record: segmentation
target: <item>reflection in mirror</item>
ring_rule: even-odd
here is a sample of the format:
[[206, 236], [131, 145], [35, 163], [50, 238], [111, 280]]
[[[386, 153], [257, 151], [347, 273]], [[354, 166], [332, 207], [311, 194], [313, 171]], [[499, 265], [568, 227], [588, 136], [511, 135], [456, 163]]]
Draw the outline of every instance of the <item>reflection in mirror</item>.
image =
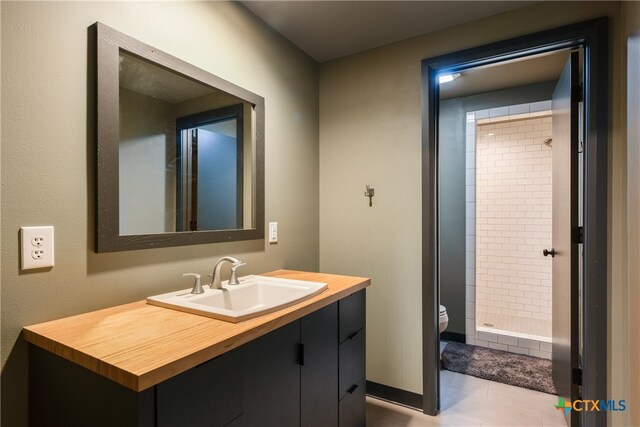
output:
[[101, 24], [97, 22], [97, 106], [98, 130], [97, 173], [97, 246], [97, 252], [264, 238], [264, 100], [259, 96]]
[[242, 206], [243, 180], [243, 144], [237, 142], [242, 140], [243, 107], [239, 104], [234, 106], [221, 108], [178, 119], [177, 134], [178, 139], [177, 148], [179, 150], [177, 194], [176, 201], [179, 205], [176, 226], [179, 231], [188, 231], [243, 228]]
[[[251, 194], [252, 119], [253, 109], [250, 104], [224, 92], [189, 79], [138, 57], [121, 49], [119, 75], [120, 115], [119, 172], [119, 230], [122, 235], [208, 230], [223, 230], [251, 228], [251, 197], [243, 197]], [[245, 189], [245, 175], [250, 178]], [[244, 117], [248, 117], [246, 133]], [[250, 161], [244, 162], [245, 154]]]

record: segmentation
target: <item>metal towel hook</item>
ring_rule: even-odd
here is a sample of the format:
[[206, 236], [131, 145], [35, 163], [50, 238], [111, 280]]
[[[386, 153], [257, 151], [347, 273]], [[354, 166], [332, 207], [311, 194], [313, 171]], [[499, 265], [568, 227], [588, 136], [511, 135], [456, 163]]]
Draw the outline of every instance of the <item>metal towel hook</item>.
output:
[[367, 196], [369, 199], [369, 207], [372, 207], [372, 197], [373, 197], [375, 192], [374, 188], [370, 187], [367, 183], [365, 193], [364, 193], [366, 198]]

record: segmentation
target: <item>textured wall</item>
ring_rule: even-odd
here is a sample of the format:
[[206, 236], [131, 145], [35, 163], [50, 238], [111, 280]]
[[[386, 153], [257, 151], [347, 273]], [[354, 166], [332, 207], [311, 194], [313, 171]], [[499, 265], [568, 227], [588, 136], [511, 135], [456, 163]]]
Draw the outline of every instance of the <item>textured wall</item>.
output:
[[[357, 274], [372, 277], [368, 306], [368, 377], [372, 380], [421, 393], [420, 268], [420, 59], [600, 16], [611, 16], [612, 121], [611, 216], [612, 263], [620, 273], [622, 259], [637, 260], [637, 239], [628, 239], [636, 252], [626, 251], [626, 194], [637, 194], [638, 145], [629, 152], [629, 185], [626, 181], [621, 92], [620, 47], [619, 2], [543, 3], [419, 37], [322, 65], [321, 74], [321, 193], [318, 207], [317, 65], [236, 6], [222, 3], [81, 2], [1, 3], [2, 83], [2, 207], [1, 214], [2, 412], [3, 425], [25, 426], [26, 348], [17, 335], [23, 325], [130, 301], [175, 287], [182, 271], [204, 271], [222, 254], [235, 254], [251, 262], [246, 272], [259, 272], [282, 266], [312, 270], [318, 267], [318, 209], [321, 216], [321, 270], [331, 272]], [[250, 242], [139, 251], [117, 254], [93, 254], [93, 176], [92, 141], [87, 132], [87, 118], [91, 116], [87, 96], [87, 26], [98, 20], [266, 97], [266, 220], [279, 220], [281, 243], [276, 246]], [[36, 224], [56, 225], [57, 265], [51, 272], [18, 274], [18, 227]], [[622, 305], [638, 303], [638, 274], [629, 283], [630, 302], [618, 276], [611, 275], [609, 286], [618, 297], [610, 302], [610, 330], [615, 356], [630, 334], [629, 319]], [[622, 5], [629, 32], [640, 30], [638, 4]], [[615, 386], [629, 382], [629, 372], [614, 359], [611, 380]], [[365, 182], [377, 186], [373, 209], [367, 207], [363, 193]], [[627, 220], [638, 226], [637, 202]], [[25, 169], [35, 158], [43, 167]], [[631, 373], [638, 373], [637, 349]]]
[[175, 156], [175, 122], [171, 104], [160, 99], [121, 88], [120, 93], [120, 133], [119, 156], [119, 226], [120, 234], [139, 234], [175, 231], [175, 202], [176, 172], [175, 161], [171, 163]]
[[[421, 65], [422, 59], [563, 25], [603, 16], [614, 16], [612, 35], [617, 34], [619, 4], [614, 2], [542, 2], [535, 5], [450, 28], [322, 64], [320, 70], [320, 263], [322, 271], [364, 275], [372, 278], [367, 304], [367, 379], [418, 393], [422, 393], [421, 283], [422, 279], [421, 240]], [[372, 209], [363, 195], [365, 184], [371, 184], [376, 190]], [[612, 42], [612, 73], [619, 78], [617, 43]], [[615, 213], [622, 208], [620, 197], [613, 194], [610, 204]], [[618, 121], [612, 144], [619, 151], [622, 143], [617, 132], [621, 125]], [[618, 111], [618, 93], [613, 95], [613, 109]], [[621, 173], [615, 162], [611, 173]]]
[[[622, 254], [626, 253], [626, 259], [622, 255], [620, 261], [626, 268], [626, 277], [621, 280], [626, 286], [619, 286], [619, 298], [613, 306], [617, 308], [617, 315], [613, 314], [612, 330], [626, 330], [626, 334], [615, 333], [616, 341], [612, 341], [612, 352], [614, 356], [614, 374], [611, 395], [626, 396], [630, 402], [640, 402], [640, 336], [635, 325], [640, 325], [640, 265], [638, 261], [640, 257], [640, 82], [638, 78], [640, 71], [640, 2], [623, 2], [621, 14], [624, 19], [620, 40], [623, 53], [621, 68], [627, 72], [626, 78], [620, 80], [622, 95], [621, 114], [626, 120], [626, 168], [622, 168], [623, 192], [626, 187], [626, 214], [626, 228], [622, 227], [622, 236], [626, 235], [625, 248], [621, 249]], [[617, 425], [629, 425], [640, 426], [640, 403], [630, 406], [628, 413], [618, 414]]]
[[[258, 273], [282, 267], [318, 271], [318, 65], [237, 3], [213, 2], [2, 2], [1, 40], [2, 70], [2, 371], [2, 426], [26, 426], [27, 348], [19, 336], [22, 326], [128, 302], [191, 284], [179, 275], [190, 271], [206, 274], [220, 255], [234, 255], [248, 262], [242, 273]], [[88, 81], [88, 27], [98, 20], [103, 23], [265, 97], [266, 123], [266, 221], [279, 221], [280, 242], [275, 246], [256, 241], [98, 254], [94, 253], [94, 142], [88, 123], [93, 115], [93, 103], [86, 95], [93, 82]], [[20, 225], [55, 225], [56, 241], [56, 266], [50, 271], [19, 272], [18, 233]]]

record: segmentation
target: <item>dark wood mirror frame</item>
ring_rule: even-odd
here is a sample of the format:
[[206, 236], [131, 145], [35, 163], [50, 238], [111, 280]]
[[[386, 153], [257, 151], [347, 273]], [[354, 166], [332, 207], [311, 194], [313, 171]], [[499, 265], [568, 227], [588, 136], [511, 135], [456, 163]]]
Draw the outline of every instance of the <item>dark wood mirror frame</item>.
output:
[[[96, 252], [106, 252], [224, 242], [264, 239], [264, 98], [109, 27], [100, 23], [96, 23], [92, 32], [95, 36], [96, 68], [96, 162]], [[253, 209], [251, 221], [253, 228], [229, 230], [174, 232], [152, 234], [120, 235], [119, 230], [119, 80], [118, 66], [120, 50], [124, 50], [197, 82], [213, 87], [250, 103], [255, 110], [254, 184], [252, 197]]]

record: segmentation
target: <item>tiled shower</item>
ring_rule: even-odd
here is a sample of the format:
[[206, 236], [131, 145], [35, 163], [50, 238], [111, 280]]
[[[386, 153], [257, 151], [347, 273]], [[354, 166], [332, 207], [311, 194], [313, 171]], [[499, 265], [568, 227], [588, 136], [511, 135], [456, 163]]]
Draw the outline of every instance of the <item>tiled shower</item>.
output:
[[551, 177], [551, 101], [546, 101], [471, 112], [467, 114], [466, 147], [466, 341], [471, 344], [547, 358], [551, 358], [551, 260], [542, 256], [542, 250], [551, 246], [551, 206], [552, 200]]

